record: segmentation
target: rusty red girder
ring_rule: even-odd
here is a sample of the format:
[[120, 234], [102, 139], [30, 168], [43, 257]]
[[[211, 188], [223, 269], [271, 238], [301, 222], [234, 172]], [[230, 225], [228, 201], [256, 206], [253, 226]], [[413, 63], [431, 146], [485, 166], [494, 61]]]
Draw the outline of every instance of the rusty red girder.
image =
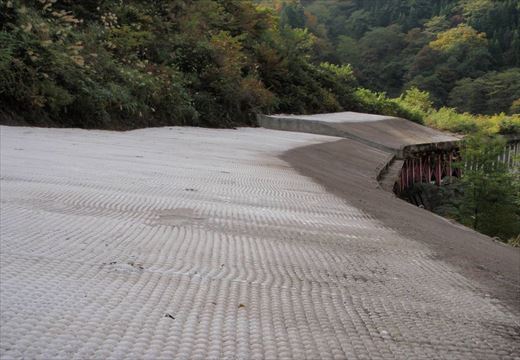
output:
[[458, 151], [455, 150], [441, 152], [437, 151], [419, 153], [408, 156], [405, 160], [399, 176], [397, 189], [401, 192], [409, 188], [416, 183], [433, 183], [440, 185], [443, 179], [447, 177], [449, 182], [452, 177], [460, 177], [461, 172], [459, 168], [453, 166], [453, 162], [458, 160]]
[[[405, 191], [416, 183], [434, 183], [440, 186], [446, 177], [450, 182], [453, 177], [461, 178], [462, 174], [462, 170], [460, 166], [454, 166], [454, 162], [460, 162], [460, 155], [457, 147], [450, 148], [427, 150], [422, 150], [410, 153], [406, 153], [403, 165], [396, 184], [394, 188], [397, 193]], [[511, 171], [518, 173], [520, 168], [520, 163], [519, 159], [520, 151], [520, 137], [508, 136], [508, 142], [503, 153], [499, 156], [497, 160], [506, 164]], [[465, 164], [471, 168], [472, 164]]]

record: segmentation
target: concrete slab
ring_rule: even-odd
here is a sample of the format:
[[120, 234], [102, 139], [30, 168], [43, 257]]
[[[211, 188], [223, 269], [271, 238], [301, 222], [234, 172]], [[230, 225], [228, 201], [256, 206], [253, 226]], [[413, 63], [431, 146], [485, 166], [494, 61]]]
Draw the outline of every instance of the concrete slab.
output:
[[[262, 358], [266, 359], [369, 358], [512, 358], [518, 354], [518, 317], [493, 296], [486, 296], [480, 285], [437, 257], [434, 251], [413, 238], [404, 236], [346, 200], [327, 192], [324, 187], [293, 169], [277, 155], [291, 148], [338, 140], [332, 137], [258, 129], [218, 130], [190, 128], [159, 128], [123, 132], [0, 127], [0, 224], [0, 358], [143, 359]], [[362, 154], [377, 162], [386, 160], [387, 153], [374, 149]], [[364, 176], [352, 168], [354, 176]], [[376, 181], [366, 177], [366, 185]]]
[[401, 118], [351, 112], [341, 112], [328, 114], [306, 115], [259, 115], [258, 120], [261, 127], [272, 129], [303, 132], [319, 134], [349, 138], [382, 150], [391, 152], [402, 158], [407, 151], [419, 150], [423, 151], [429, 147], [450, 146], [459, 141], [460, 137], [435, 130]]
[[381, 115], [361, 113], [355, 112], [336, 112], [334, 113], [328, 113], [308, 115], [280, 114], [273, 115], [271, 116], [279, 118], [296, 119], [314, 121], [319, 121], [331, 123], [351, 123], [364, 122], [381, 121], [395, 119], [397, 118], [393, 117]]

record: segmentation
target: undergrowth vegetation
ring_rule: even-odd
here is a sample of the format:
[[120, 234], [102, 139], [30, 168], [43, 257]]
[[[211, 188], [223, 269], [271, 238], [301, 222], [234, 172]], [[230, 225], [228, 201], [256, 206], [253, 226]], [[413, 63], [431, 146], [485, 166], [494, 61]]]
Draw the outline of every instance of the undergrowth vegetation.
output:
[[401, 97], [393, 100], [410, 114], [409, 118], [413, 119], [426, 125], [441, 130], [462, 134], [474, 134], [478, 133], [489, 134], [520, 134], [520, 114], [516, 114], [508, 115], [503, 113], [492, 115], [476, 115], [468, 113], [459, 113], [454, 108], [442, 107], [439, 109], [434, 108], [428, 92], [420, 90], [416, 88], [411, 88], [404, 93]]
[[315, 38], [306, 30], [280, 26], [276, 12], [247, 1], [234, 0], [160, 1], [86, 1], [76, 2], [64, 0], [0, 0], [0, 116], [3, 122], [20, 122], [36, 125], [93, 127], [118, 129], [165, 125], [196, 125], [222, 127], [254, 123], [254, 113], [278, 111], [295, 112], [325, 112], [356, 108], [354, 93], [357, 86], [350, 66], [314, 63], [308, 59]]

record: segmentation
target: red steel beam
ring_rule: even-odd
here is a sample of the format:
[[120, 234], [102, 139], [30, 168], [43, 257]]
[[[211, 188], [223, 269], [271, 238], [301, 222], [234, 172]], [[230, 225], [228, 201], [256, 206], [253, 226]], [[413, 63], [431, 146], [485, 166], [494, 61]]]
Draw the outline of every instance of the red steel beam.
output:
[[448, 156], [448, 178], [451, 184], [451, 177], [452, 173], [451, 168], [451, 161], [453, 158], [453, 154], [451, 151], [450, 154]]
[[419, 182], [422, 183], [423, 178], [422, 163], [423, 159], [421, 156], [419, 159]]
[[428, 156], [428, 183], [432, 182], [431, 181], [432, 176], [431, 165], [432, 165], [431, 162], [431, 158], [429, 154]]
[[437, 158], [436, 171], [436, 184], [439, 186], [441, 183], [442, 170], [441, 165], [442, 167], [441, 160], [442, 162], [441, 155], [442, 154], [438, 154]]
[[416, 183], [415, 182], [415, 175], [416, 171], [415, 166], [415, 160], [416, 159], [412, 158], [412, 184]]

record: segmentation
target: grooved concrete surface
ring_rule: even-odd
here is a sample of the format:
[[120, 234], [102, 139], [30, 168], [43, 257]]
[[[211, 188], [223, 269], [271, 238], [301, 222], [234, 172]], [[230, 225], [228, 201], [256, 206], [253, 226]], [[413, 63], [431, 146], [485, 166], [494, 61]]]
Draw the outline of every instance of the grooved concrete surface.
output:
[[508, 359], [519, 358], [518, 318], [419, 242], [401, 236], [289, 167], [276, 156], [289, 148], [338, 139], [330, 137], [259, 129], [217, 130], [191, 128], [157, 128], [122, 133], [98, 131], [1, 127], [0, 358], [82, 359], [289, 358], [409, 359], [454, 358]]
[[334, 113], [328, 113], [308, 115], [281, 114], [271, 115], [271, 117], [278, 118], [282, 118], [303, 120], [320, 121], [332, 123], [354, 123], [361, 122], [384, 121], [386, 120], [397, 119], [394, 117], [382, 115], [372, 114], [353, 112], [336, 112]]
[[309, 133], [322, 134], [356, 139], [377, 148], [384, 147], [385, 151], [399, 150], [408, 145], [426, 144], [442, 142], [451, 142], [460, 140], [459, 137], [424, 126], [405, 119], [378, 115], [352, 112], [338, 112], [338, 113], [307, 115], [263, 115], [259, 117], [260, 124], [264, 127], [277, 130], [300, 131]]

